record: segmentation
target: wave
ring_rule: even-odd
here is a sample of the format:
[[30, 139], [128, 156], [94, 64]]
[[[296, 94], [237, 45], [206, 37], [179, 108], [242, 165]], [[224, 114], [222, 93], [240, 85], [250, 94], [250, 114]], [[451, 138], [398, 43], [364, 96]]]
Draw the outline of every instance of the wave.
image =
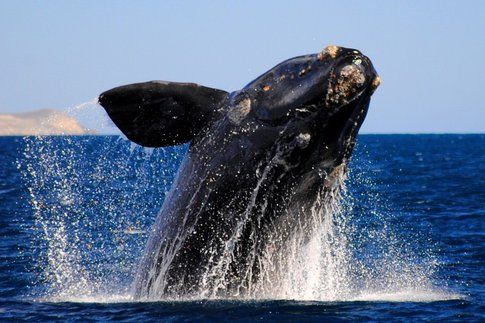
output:
[[0, 188], [0, 195], [6, 194], [12, 192], [16, 190], [16, 188], [12, 188], [10, 189], [5, 189], [1, 190]]
[[175, 302], [179, 303], [184, 302], [190, 303], [195, 301], [228, 302], [261, 303], [279, 301], [289, 301], [304, 305], [310, 302], [313, 306], [316, 303], [342, 303], [365, 302], [419, 303], [466, 300], [466, 296], [461, 294], [438, 290], [413, 290], [401, 290], [382, 292], [364, 292], [349, 298], [342, 299], [322, 300], [274, 299], [229, 299], [225, 298], [207, 299], [201, 298], [179, 299], [155, 300], [134, 300], [131, 294], [122, 294], [118, 295], [104, 294], [100, 295], [58, 296], [53, 296], [34, 300], [42, 303], [86, 303], [100, 304], [123, 303], [171, 303]]
[[373, 302], [433, 302], [442, 301], [459, 300], [466, 299], [466, 296], [459, 294], [446, 291], [423, 290], [419, 291], [413, 290], [400, 290], [402, 291], [386, 292], [363, 293], [354, 299], [352, 301]]

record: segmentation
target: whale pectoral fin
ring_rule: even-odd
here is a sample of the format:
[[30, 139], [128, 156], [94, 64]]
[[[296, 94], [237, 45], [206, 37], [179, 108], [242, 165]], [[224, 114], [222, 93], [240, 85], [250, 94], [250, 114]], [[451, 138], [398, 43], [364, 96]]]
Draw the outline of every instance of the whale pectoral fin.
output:
[[199, 131], [207, 124], [216, 108], [227, 95], [227, 92], [190, 83], [179, 83], [173, 82], [151, 81], [152, 82], [138, 83], [117, 87], [103, 93], [99, 96], [98, 100], [118, 128], [131, 140], [140, 145], [148, 147], [157, 147], [181, 144], [192, 140]]

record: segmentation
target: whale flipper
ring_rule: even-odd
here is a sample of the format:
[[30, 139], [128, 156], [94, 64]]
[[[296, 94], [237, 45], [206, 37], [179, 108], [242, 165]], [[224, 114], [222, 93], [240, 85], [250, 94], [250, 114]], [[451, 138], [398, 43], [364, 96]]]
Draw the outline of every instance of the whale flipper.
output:
[[226, 91], [206, 87], [191, 83], [183, 83], [156, 81], [137, 83], [114, 88], [103, 93], [99, 96], [98, 100], [118, 128], [131, 140], [140, 145], [148, 147], [160, 147], [181, 144], [189, 141], [207, 124], [216, 108], [227, 95]]

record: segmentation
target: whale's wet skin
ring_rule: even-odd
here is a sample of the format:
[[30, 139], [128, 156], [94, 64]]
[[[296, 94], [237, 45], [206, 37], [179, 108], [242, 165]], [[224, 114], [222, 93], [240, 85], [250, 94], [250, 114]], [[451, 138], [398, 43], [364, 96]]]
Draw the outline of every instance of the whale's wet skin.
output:
[[114, 122], [130, 140], [147, 147], [160, 147], [190, 142], [189, 149], [170, 192], [165, 200], [150, 237], [135, 281], [135, 297], [141, 299], [192, 297], [262, 297], [285, 282], [290, 264], [286, 255], [311, 242], [315, 228], [331, 220], [358, 132], [366, 114], [372, 94], [379, 84], [379, 79], [369, 59], [357, 50], [329, 46], [321, 53], [297, 57], [281, 63], [240, 90], [231, 93], [187, 83], [153, 82], [134, 84], [115, 88], [100, 95], [99, 101]]

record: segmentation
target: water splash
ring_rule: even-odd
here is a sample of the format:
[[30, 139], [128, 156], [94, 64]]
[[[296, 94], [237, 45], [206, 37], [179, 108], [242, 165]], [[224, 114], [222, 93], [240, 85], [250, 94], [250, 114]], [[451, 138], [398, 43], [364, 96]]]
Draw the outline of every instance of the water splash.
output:
[[84, 110], [98, 104], [98, 97], [94, 98], [93, 99], [86, 102], [81, 103], [74, 106], [69, 107], [67, 111], [70, 113], [74, 113], [78, 111]]
[[38, 123], [31, 128], [31, 133], [42, 135], [79, 135], [86, 134], [90, 135], [99, 134], [113, 134], [120, 135], [121, 133], [112, 122], [105, 111], [98, 105], [98, 98], [93, 99], [62, 110], [48, 109], [44, 109], [37, 113], [38, 119]]
[[97, 134], [112, 134], [121, 135], [121, 133], [108, 116], [106, 112], [100, 107], [98, 101], [97, 97], [89, 101], [68, 108], [67, 113], [72, 116], [85, 126], [89, 132]]
[[[18, 164], [28, 189], [39, 235], [33, 240], [39, 256], [38, 270], [41, 274], [42, 299], [78, 301], [126, 301], [130, 299], [130, 286], [150, 228], [168, 190], [176, 170], [185, 152], [186, 147], [145, 150], [118, 137], [101, 137], [97, 136], [75, 137], [70, 136], [56, 137], [25, 137], [23, 157]], [[350, 176], [350, 187], [366, 187], [360, 195], [345, 187], [345, 171], [335, 173], [338, 186], [328, 199], [318, 198], [311, 209], [312, 221], [312, 234], [309, 240], [295, 234], [285, 247], [284, 260], [269, 252], [263, 265], [264, 284], [256, 287], [250, 299], [283, 299], [329, 301], [409, 301], [428, 301], [455, 298], [459, 296], [436, 287], [433, 276], [438, 263], [430, 250], [412, 244], [413, 235], [404, 236], [397, 234], [396, 223], [392, 223], [392, 210], [387, 209], [385, 200], [370, 192], [374, 184], [366, 174], [366, 169], [361, 167]], [[87, 113], [96, 104], [94, 100], [68, 109], [70, 114]], [[217, 293], [208, 290], [198, 298], [214, 298]], [[273, 261], [286, 264], [275, 271], [271, 268]], [[212, 276], [221, 274], [210, 271]]]
[[[150, 152], [116, 136], [90, 136], [30, 136], [24, 138], [22, 155], [17, 164], [29, 193], [37, 235], [33, 238], [32, 243], [38, 262], [36, 267], [41, 288], [33, 292], [42, 298], [65, 299], [74, 297], [91, 298], [95, 295], [127, 294], [139, 254], [143, 248], [150, 225], [161, 204], [186, 147], [170, 148]], [[93, 108], [102, 111], [96, 104], [97, 99], [69, 108], [67, 113], [78, 118], [83, 114], [90, 115]], [[104, 118], [89, 116], [98, 123], [91, 123], [91, 130], [103, 129]]]
[[337, 169], [335, 176], [336, 186], [328, 198], [318, 197], [311, 209], [314, 234], [308, 242], [298, 236], [293, 239], [288, 254], [288, 267], [282, 280], [283, 284], [279, 290], [279, 298], [291, 299], [332, 301], [341, 300], [351, 293], [350, 289], [352, 285], [349, 275], [350, 266], [352, 266], [352, 255], [349, 251], [350, 245], [349, 238], [346, 232], [347, 219], [344, 212], [342, 200], [346, 191], [345, 182], [347, 176], [343, 169]]
[[[147, 237], [147, 233], [168, 189], [184, 148], [170, 148], [147, 155], [141, 147], [130, 151], [130, 143], [115, 137], [81, 136], [26, 137], [23, 156], [18, 164], [28, 189], [38, 234], [32, 242], [39, 256], [40, 277], [45, 287], [44, 294], [57, 298], [70, 297], [89, 297], [93, 295], [110, 293], [123, 294], [129, 289], [134, 269]], [[158, 164], [164, 164], [164, 168], [154, 167]]]
[[[412, 241], [407, 240], [417, 238], [416, 234], [407, 236], [396, 233], [402, 231], [398, 223], [390, 223], [394, 216], [387, 210], [385, 201], [368, 191], [359, 197], [353, 196], [345, 186], [346, 174], [345, 167], [339, 167], [327, 179], [335, 184], [329, 193], [318, 195], [309, 211], [311, 215], [310, 224], [298, 231], [288, 240], [280, 238], [277, 233], [269, 241], [267, 250], [257, 259], [254, 249], [258, 238], [254, 238], [247, 248], [251, 249], [249, 262], [256, 263], [259, 267], [259, 280], [255, 283], [243, 281], [239, 288], [244, 291], [230, 296], [242, 299], [287, 299], [329, 301], [348, 301], [364, 298], [368, 295], [406, 295], [415, 293], [422, 295], [427, 292], [431, 295], [441, 295], [447, 299], [449, 294], [445, 289], [436, 287], [434, 276], [438, 263], [428, 245], [412, 245]], [[202, 274], [202, 287], [199, 294], [188, 296], [178, 296], [177, 299], [225, 299], [224, 291], [231, 285], [231, 262], [237, 261], [236, 245], [240, 238], [242, 228], [250, 224], [249, 212], [254, 205], [256, 199], [250, 198], [246, 211], [240, 218], [232, 234], [225, 239], [222, 253], [216, 246], [206, 250], [206, 254], [211, 259]], [[142, 291], [141, 296], [142, 300], [159, 300], [165, 298], [166, 274], [179, 245], [168, 249], [171, 254], [164, 254], [159, 271], [153, 270], [148, 274], [153, 281], [147, 290]], [[351, 178], [352, 185], [368, 185], [372, 189], [373, 183], [362, 172]], [[256, 196], [270, 168], [266, 167], [261, 173], [260, 179], [251, 195]], [[248, 266], [247, 276], [251, 276], [253, 266]], [[185, 228], [183, 232], [192, 232], [193, 228]], [[369, 210], [363, 210], [360, 205], [366, 205]], [[182, 241], [185, 237], [180, 237], [177, 241]], [[257, 236], [257, 232], [253, 232], [252, 236]], [[285, 244], [282, 248], [274, 247]]]

